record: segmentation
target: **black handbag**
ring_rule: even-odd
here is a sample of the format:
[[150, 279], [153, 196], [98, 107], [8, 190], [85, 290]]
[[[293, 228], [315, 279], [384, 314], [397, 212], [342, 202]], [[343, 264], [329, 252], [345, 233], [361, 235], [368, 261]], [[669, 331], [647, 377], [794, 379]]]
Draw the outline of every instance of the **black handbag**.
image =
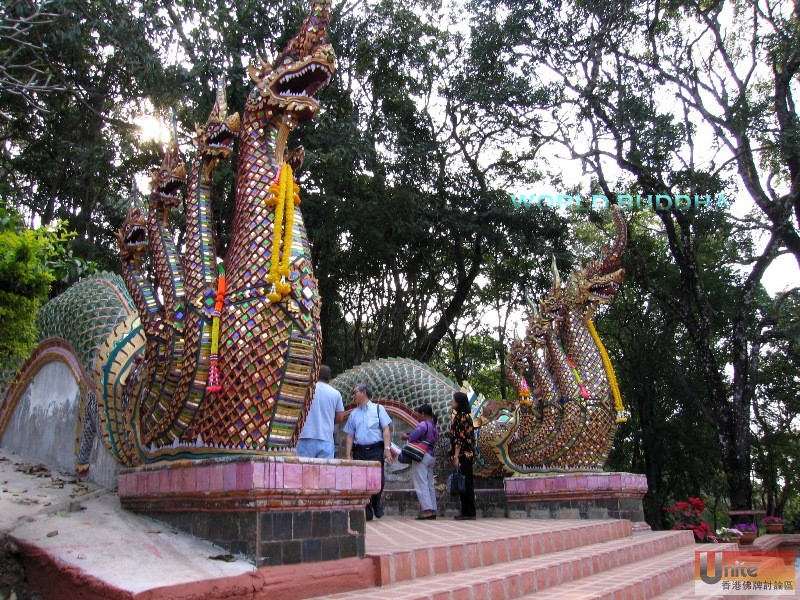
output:
[[463, 494], [466, 490], [466, 478], [461, 472], [459, 467], [448, 477], [447, 488], [449, 490], [450, 494], [455, 496]]

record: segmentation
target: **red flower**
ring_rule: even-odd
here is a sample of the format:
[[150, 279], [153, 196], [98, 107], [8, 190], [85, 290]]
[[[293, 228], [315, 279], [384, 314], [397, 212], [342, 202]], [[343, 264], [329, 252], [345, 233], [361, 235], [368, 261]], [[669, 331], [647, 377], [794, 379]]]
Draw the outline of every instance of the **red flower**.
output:
[[706, 507], [706, 503], [702, 499], [690, 497], [689, 502], [693, 510], [695, 510], [698, 514], [703, 512]]

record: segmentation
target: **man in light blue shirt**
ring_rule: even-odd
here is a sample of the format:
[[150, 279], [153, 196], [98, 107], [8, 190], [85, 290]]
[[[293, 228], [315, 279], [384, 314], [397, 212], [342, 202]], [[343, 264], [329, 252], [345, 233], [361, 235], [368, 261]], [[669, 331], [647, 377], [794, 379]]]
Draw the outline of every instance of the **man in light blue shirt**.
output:
[[384, 513], [381, 503], [381, 497], [385, 481], [384, 472], [384, 462], [392, 463], [390, 428], [392, 421], [383, 406], [371, 402], [372, 392], [366, 384], [360, 383], [355, 386], [353, 394], [357, 406], [351, 413], [343, 429], [346, 434], [345, 453], [347, 459], [381, 461], [381, 490], [372, 496], [366, 508], [366, 520], [371, 521], [374, 517], [381, 518]]
[[331, 369], [326, 365], [321, 365], [318, 380], [311, 405], [302, 431], [299, 437], [296, 450], [297, 456], [311, 458], [334, 458], [334, 424], [339, 424], [345, 420], [345, 413], [341, 393], [328, 384], [331, 378]]

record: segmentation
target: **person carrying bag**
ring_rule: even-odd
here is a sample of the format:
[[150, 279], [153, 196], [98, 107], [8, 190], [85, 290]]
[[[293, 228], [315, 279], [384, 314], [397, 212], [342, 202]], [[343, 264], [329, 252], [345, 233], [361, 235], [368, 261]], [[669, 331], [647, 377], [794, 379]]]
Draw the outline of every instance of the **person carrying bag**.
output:
[[430, 405], [425, 403], [416, 411], [424, 418], [414, 430], [402, 437], [410, 442], [403, 448], [402, 455], [408, 458], [411, 462], [412, 479], [421, 510], [417, 520], [435, 520], [437, 511], [436, 494], [434, 481], [435, 449], [439, 434], [436, 424], [436, 418]]
[[[457, 472], [464, 476], [464, 489], [460, 494], [461, 504], [461, 514], [453, 517], [457, 520], [476, 520], [476, 514], [475, 497], [473, 481], [474, 443], [474, 429], [468, 397], [462, 392], [455, 392], [450, 406], [454, 411], [451, 424], [451, 442], [450, 457]], [[454, 477], [451, 482], [457, 478]]]

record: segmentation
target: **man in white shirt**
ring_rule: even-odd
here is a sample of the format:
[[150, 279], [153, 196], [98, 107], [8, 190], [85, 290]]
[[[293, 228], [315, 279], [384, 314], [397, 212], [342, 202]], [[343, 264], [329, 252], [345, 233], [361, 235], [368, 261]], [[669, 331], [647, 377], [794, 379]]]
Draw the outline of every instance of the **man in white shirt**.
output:
[[354, 400], [357, 406], [352, 411], [343, 429], [346, 435], [345, 448], [345, 459], [350, 460], [358, 460], [381, 461], [381, 487], [379, 492], [373, 495], [365, 508], [366, 521], [371, 521], [374, 517], [381, 518], [384, 513], [381, 502], [381, 497], [385, 482], [384, 463], [392, 464], [390, 424], [393, 422], [383, 406], [371, 402], [372, 392], [368, 385], [360, 383], [355, 386], [353, 394]]
[[302, 431], [299, 437], [296, 450], [297, 456], [311, 458], [334, 458], [334, 424], [339, 424], [345, 420], [345, 413], [341, 393], [328, 384], [331, 378], [331, 369], [326, 365], [321, 365], [313, 399]]

